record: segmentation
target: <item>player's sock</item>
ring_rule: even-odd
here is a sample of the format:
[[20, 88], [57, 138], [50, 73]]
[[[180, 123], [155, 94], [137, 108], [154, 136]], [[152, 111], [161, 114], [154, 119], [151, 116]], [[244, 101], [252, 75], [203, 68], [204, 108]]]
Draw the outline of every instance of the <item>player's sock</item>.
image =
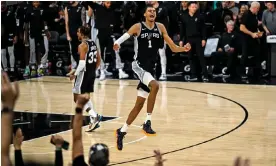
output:
[[128, 124], [126, 122], [120, 130], [120, 132], [126, 132], [128, 128]]
[[147, 118], [146, 116], [145, 125], [148, 120], [152, 121], [151, 120], [151, 113], [147, 113]]
[[[87, 111], [88, 110], [88, 114], [94, 118], [97, 117], [97, 114], [94, 110], [93, 105], [91, 101], [89, 101], [85, 104], [84, 109]], [[91, 109], [88, 109], [89, 107]]]

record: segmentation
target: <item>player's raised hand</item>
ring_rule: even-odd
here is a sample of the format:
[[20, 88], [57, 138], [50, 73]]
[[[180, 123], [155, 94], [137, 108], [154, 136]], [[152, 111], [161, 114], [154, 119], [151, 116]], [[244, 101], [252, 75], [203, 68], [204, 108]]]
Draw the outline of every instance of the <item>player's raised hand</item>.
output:
[[119, 44], [116, 43], [113, 45], [113, 49], [116, 51], [118, 51], [120, 47]]
[[154, 150], [154, 154], [155, 154], [156, 161], [154, 166], [163, 166], [163, 164], [166, 160], [167, 159], [162, 159], [162, 155], [160, 151], [158, 150]]
[[1, 95], [2, 105], [5, 107], [9, 107], [7, 108], [13, 109], [16, 101], [18, 99], [19, 95], [19, 86], [17, 82], [11, 83], [8, 76], [6, 72], [2, 72], [1, 89]]
[[21, 129], [19, 127], [16, 131], [16, 133], [14, 135], [13, 139], [13, 143], [15, 150], [21, 150], [21, 146], [24, 139], [24, 137]]

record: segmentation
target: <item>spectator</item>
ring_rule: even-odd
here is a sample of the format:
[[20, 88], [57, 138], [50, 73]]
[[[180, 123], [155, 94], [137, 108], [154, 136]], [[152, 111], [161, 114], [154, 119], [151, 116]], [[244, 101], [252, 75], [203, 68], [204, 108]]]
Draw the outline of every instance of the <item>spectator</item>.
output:
[[231, 12], [232, 10], [234, 20], [236, 20], [237, 17], [239, 13], [239, 9], [240, 8], [236, 7], [236, 5], [235, 1], [229, 1], [228, 7]]
[[[84, 105], [88, 102], [89, 98], [90, 97], [86, 94], [82, 95], [79, 95], [77, 99], [77, 103], [75, 111], [75, 115], [73, 119], [73, 124], [72, 137], [73, 143], [72, 154], [73, 166], [87, 166], [84, 159], [84, 153], [82, 139], [83, 114], [82, 116], [82, 114]], [[104, 144], [95, 144], [90, 148], [89, 155], [89, 165], [92, 166], [106, 166], [109, 162], [109, 151], [108, 147]]]
[[[196, 67], [197, 58], [199, 58], [200, 63], [203, 74], [203, 81], [208, 81], [208, 77], [207, 68], [205, 62], [204, 53], [204, 49], [206, 42], [206, 31], [204, 19], [200, 15], [197, 11], [198, 9], [198, 4], [195, 2], [189, 2], [188, 7], [189, 12], [183, 16], [181, 21], [182, 23], [180, 38], [181, 38], [180, 45], [181, 46], [183, 45], [183, 41], [191, 44], [192, 49], [189, 52], [189, 58], [191, 70], [191, 76], [190, 81], [196, 81], [198, 80], [196, 71], [197, 65]], [[194, 55], [193, 54], [194, 50], [196, 52], [196, 56]]]
[[125, 32], [133, 25], [138, 22], [138, 19], [136, 15], [137, 11], [137, 7], [138, 7], [136, 3], [137, 2], [129, 1], [125, 1], [125, 3], [123, 9], [123, 14], [124, 18], [123, 22], [124, 32]]
[[75, 1], [70, 1], [68, 6], [66, 7], [65, 8], [64, 15], [65, 13], [65, 26], [67, 39], [69, 42], [69, 44], [71, 52], [71, 71], [66, 75], [72, 75], [78, 65], [77, 63], [79, 62], [78, 47], [79, 43], [77, 35], [77, 31], [79, 27], [86, 24], [86, 14], [85, 9], [79, 2]]
[[[48, 29], [46, 12], [41, 8], [40, 3], [39, 1], [33, 1], [32, 3], [32, 7], [30, 7], [27, 11], [25, 19], [25, 29], [26, 33], [31, 33], [28, 35], [30, 47], [30, 65], [32, 65], [31, 77], [35, 77], [36, 75], [41, 76], [45, 74], [44, 72], [47, 67], [48, 53], [49, 46], [48, 45], [48, 39], [50, 36]], [[37, 73], [36, 70], [36, 64], [38, 64], [37, 67]]]
[[12, 138], [12, 132], [13, 112], [14, 108], [17, 100], [19, 96], [19, 86], [17, 82], [16, 82], [12, 84], [9, 79], [7, 73], [3, 72], [0, 74], [2, 75], [1, 84], [1, 100], [2, 104], [1, 117], [1, 165], [11, 165], [11, 163], [9, 155], [10, 149], [10, 145]]
[[272, 2], [267, 2], [266, 4], [267, 8], [268, 9], [264, 11], [262, 17], [262, 21], [263, 27], [266, 33], [266, 35], [276, 35], [276, 17], [275, 2], [271, 1]]
[[228, 30], [224, 33], [223, 34], [219, 41], [218, 48], [217, 52], [212, 53], [213, 64], [214, 66], [213, 72], [213, 76], [216, 77], [221, 76], [221, 71], [219, 71], [219, 65], [227, 56], [227, 69], [223, 75], [224, 78], [227, 78], [234, 75], [235, 73], [235, 63], [234, 63], [237, 56], [237, 46], [238, 36], [236, 32], [234, 30], [234, 21], [230, 20], [226, 23], [227, 29]]
[[10, 74], [14, 76], [15, 59], [14, 52], [14, 45], [17, 41], [17, 35], [16, 30], [17, 30], [16, 26], [16, 22], [15, 17], [13, 13], [14, 12], [9, 9], [8, 8], [6, 2], [2, 1], [1, 2], [1, 16], [2, 14], [1, 23], [1, 57], [3, 68], [3, 70], [7, 72], [8, 71], [7, 52], [8, 50], [10, 69]]
[[233, 15], [232, 11], [229, 10], [226, 2], [224, 1], [220, 2], [218, 2], [216, 3], [217, 9], [215, 9], [212, 13], [212, 23], [214, 27], [214, 32], [216, 32], [222, 34], [225, 30], [225, 26], [224, 19], [227, 15], [232, 17], [233, 17]]
[[[92, 2], [91, 1], [88, 5], [94, 10], [96, 10], [96, 15], [95, 26], [98, 30], [98, 36], [99, 42], [102, 58], [102, 62], [100, 66], [101, 73], [100, 74], [100, 80], [105, 80], [106, 76], [113, 75], [112, 73], [106, 70], [107, 66], [103, 63], [106, 63], [107, 59], [108, 58], [112, 58], [106, 56], [106, 52], [111, 52], [111, 54], [115, 54], [114, 53], [112, 49], [113, 43], [115, 39], [112, 37], [114, 28], [116, 23], [115, 13], [113, 8], [111, 7], [112, 3], [109, 1], [104, 1], [102, 5]], [[126, 74], [123, 70], [124, 65], [121, 61], [121, 59], [117, 51], [116, 54], [116, 67], [119, 71], [119, 79], [128, 78], [128, 74]]]
[[255, 68], [255, 78], [259, 78], [261, 73], [260, 72], [261, 68], [260, 55], [260, 43], [259, 38], [262, 37], [262, 33], [258, 31], [258, 20], [256, 16], [259, 10], [260, 6], [261, 5], [257, 2], [252, 2], [251, 5], [250, 10], [242, 16], [241, 21], [240, 29], [243, 34], [242, 54], [241, 63], [241, 69], [240, 74], [242, 79], [247, 79], [247, 77], [245, 74], [245, 66], [249, 55], [254, 57], [255, 60], [254, 64]]

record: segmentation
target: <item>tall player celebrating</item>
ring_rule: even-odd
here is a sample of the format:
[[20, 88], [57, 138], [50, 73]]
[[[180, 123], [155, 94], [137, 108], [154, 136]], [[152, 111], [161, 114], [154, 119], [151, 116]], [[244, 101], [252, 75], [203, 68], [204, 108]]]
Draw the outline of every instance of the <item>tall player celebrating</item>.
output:
[[169, 45], [170, 49], [174, 52], [186, 52], [191, 49], [190, 44], [186, 44], [184, 47], [180, 47], [174, 44], [174, 43], [168, 35], [166, 29], [162, 23], [155, 22], [156, 14], [155, 8], [151, 5], [147, 5], [144, 14], [145, 18], [145, 22], [138, 23], [132, 26], [129, 31], [119, 38], [114, 44], [113, 48], [117, 51], [120, 47], [120, 44], [127, 40], [132, 34], [135, 38], [135, 44], [134, 42], [135, 55], [134, 60], [132, 63], [132, 68], [135, 73], [138, 77], [140, 81], [137, 88], [138, 92], [136, 102], [134, 107], [131, 111], [126, 122], [123, 127], [116, 130], [117, 142], [117, 149], [122, 151], [123, 147], [123, 139], [126, 134], [129, 125], [134, 121], [141, 110], [145, 102], [146, 98], [148, 98], [147, 107], [147, 116], [145, 121], [143, 125], [143, 132], [149, 136], [157, 134], [151, 127], [151, 116], [155, 103], [157, 93], [159, 89], [159, 85], [157, 81], [153, 78], [153, 74], [157, 57], [158, 55], [158, 50], [164, 46], [164, 40]]
[[[101, 60], [96, 44], [88, 37], [90, 34], [90, 29], [87, 27], [82, 26], [78, 29], [77, 34], [78, 38], [81, 42], [81, 43], [78, 47], [78, 52], [80, 56], [80, 58], [78, 66], [75, 72], [73, 72], [70, 76], [70, 80], [76, 79], [75, 80], [75, 81], [73, 89], [74, 97], [74, 101], [76, 102], [78, 95], [87, 93], [89, 94], [93, 92], [94, 92], [95, 71], [99, 67]], [[94, 111], [92, 102], [89, 100], [84, 107], [84, 109], [88, 112], [90, 116], [90, 120], [89, 131], [91, 131], [99, 127], [99, 124], [102, 118], [103, 117], [99, 115]]]

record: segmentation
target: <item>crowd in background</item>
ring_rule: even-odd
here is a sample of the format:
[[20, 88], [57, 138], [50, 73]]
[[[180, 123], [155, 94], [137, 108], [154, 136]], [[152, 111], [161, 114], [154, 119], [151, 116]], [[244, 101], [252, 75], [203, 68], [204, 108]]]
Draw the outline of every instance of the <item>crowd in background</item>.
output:
[[[89, 2], [84, 1], [82, 2], [75, 1], [65, 2], [41, 2], [37, 1], [29, 2], [7, 2], [1, 1], [1, 8], [2, 15], [1, 24], [1, 51], [2, 69], [9, 72], [10, 76], [19, 77], [24, 70], [24, 77], [34, 77], [49, 74], [53, 68], [53, 63], [60, 64], [53, 59], [58, 53], [53, 50], [51, 41], [58, 37], [59, 45], [64, 44], [70, 51], [65, 56], [69, 59], [70, 67], [74, 69], [78, 60], [77, 48], [78, 42], [76, 36], [76, 28], [81, 25], [85, 25], [91, 27], [91, 39], [98, 40], [103, 62], [100, 67], [97, 73], [101, 81], [117, 72], [120, 79], [131, 77], [128, 69], [127, 62], [132, 61], [133, 55], [133, 46], [131, 42], [123, 50], [124, 46], [119, 52], [112, 51], [112, 46], [115, 39], [125, 32], [135, 23], [143, 21], [143, 9], [147, 3], [151, 3], [156, 9], [157, 21], [164, 24], [170, 36], [180, 45], [187, 42], [191, 43], [192, 49], [188, 54], [187, 64], [189, 65], [190, 73], [189, 81], [196, 81], [202, 77], [203, 81], [207, 81], [211, 77], [239, 77], [243, 79], [247, 79], [247, 74], [246, 69], [248, 61], [252, 56], [254, 64], [253, 68], [257, 70], [253, 76], [258, 79], [267, 75], [267, 71], [261, 69], [267, 60], [268, 48], [265, 39], [267, 35], [275, 35], [276, 31], [276, 24], [274, 20], [276, 18], [274, 2], [260, 2], [252, 7], [251, 2], [242, 1], [237, 3], [233, 1], [211, 2], [196, 2], [192, 3], [187, 1], [177, 2], [173, 1], [161, 2], [156, 1], [152, 2], [148, 1], [144, 2], [140, 1], [111, 2], [107, 1]], [[167, 73], [174, 73], [180, 70], [177, 66], [179, 62], [178, 56], [173, 55], [170, 49], [165, 47], [159, 50], [160, 60], [159, 68], [161, 69], [159, 80], [167, 80]], [[206, 59], [205, 52], [207, 48], [206, 43], [208, 39], [214, 37], [215, 34], [219, 39], [216, 50], [212, 52], [212, 56], [211, 60]], [[251, 34], [246, 33], [252, 26], [260, 32], [258, 37]], [[64, 60], [60, 60], [64, 68], [69, 72], [70, 68], [65, 65]], [[221, 71], [221, 65], [228, 67]], [[249, 50], [249, 48], [257, 48], [254, 50]], [[253, 11], [253, 23], [251, 16]], [[242, 56], [238, 59], [238, 55]]]

